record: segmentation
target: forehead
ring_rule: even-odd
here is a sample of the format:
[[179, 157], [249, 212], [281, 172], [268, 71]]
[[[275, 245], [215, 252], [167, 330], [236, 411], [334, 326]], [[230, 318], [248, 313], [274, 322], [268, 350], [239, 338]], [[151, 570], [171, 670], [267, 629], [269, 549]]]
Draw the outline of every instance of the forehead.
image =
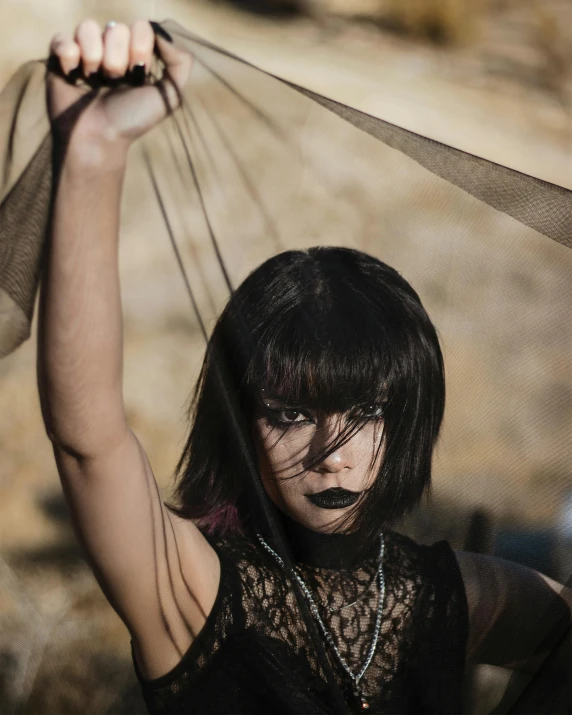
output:
[[345, 409], [329, 409], [322, 405], [318, 404], [307, 404], [303, 402], [295, 395], [282, 394], [274, 390], [269, 390], [261, 388], [259, 396], [260, 401], [273, 407], [278, 406], [303, 407], [328, 414], [342, 414], [351, 410], [357, 407], [365, 407], [369, 405], [379, 405], [384, 404], [387, 400], [382, 397], [378, 398], [372, 394], [368, 400], [356, 402]]
[[314, 337], [310, 340], [297, 340], [286, 343], [276, 340], [254, 354], [246, 371], [244, 387], [256, 399], [262, 396], [289, 404], [304, 405], [320, 411], [331, 413], [343, 413], [356, 406], [372, 401], [376, 402], [387, 393], [391, 381], [391, 354], [370, 340], [362, 344], [357, 340], [318, 340]]

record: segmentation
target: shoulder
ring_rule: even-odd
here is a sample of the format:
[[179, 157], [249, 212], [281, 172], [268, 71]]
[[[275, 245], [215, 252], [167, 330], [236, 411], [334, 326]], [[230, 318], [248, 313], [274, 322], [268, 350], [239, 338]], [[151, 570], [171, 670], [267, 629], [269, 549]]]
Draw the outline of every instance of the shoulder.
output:
[[386, 535], [386, 568], [388, 575], [403, 584], [410, 592], [415, 594], [421, 611], [430, 610], [434, 614], [442, 613], [446, 617], [458, 620], [460, 624], [467, 621], [467, 604], [464, 583], [455, 553], [447, 541], [442, 540], [429, 545], [419, 543], [411, 538], [397, 532], [389, 531]]
[[443, 540], [429, 545], [419, 543], [407, 536], [394, 532], [388, 532], [387, 539], [388, 574], [393, 583], [397, 583], [395, 590], [395, 601], [408, 608], [411, 615], [410, 624], [417, 650], [414, 660], [429, 679], [440, 677], [435, 674], [440, 672], [446, 679], [459, 677], [464, 666], [468, 631], [468, 618], [466, 598], [462, 579], [454, 552], [449, 543]]
[[271, 584], [278, 580], [281, 570], [275, 560], [262, 547], [255, 535], [241, 532], [205, 535], [219, 557], [223, 569], [227, 572], [232, 571], [235, 575], [235, 585], [237, 577], [243, 586], [250, 589], [256, 584], [266, 583]]
[[455, 553], [447, 541], [442, 540], [429, 545], [419, 543], [410, 537], [395, 531], [388, 530], [385, 537], [387, 561], [392, 563], [396, 566], [409, 569], [412, 574], [416, 573], [425, 578], [432, 577], [441, 580], [449, 577], [457, 582], [460, 576], [458, 562], [455, 557]]
[[220, 556], [230, 559], [236, 563], [243, 562], [249, 562], [258, 563], [266, 560], [264, 552], [255, 536], [241, 531], [235, 532], [228, 532], [221, 534], [217, 532], [208, 534], [204, 533], [205, 537]]

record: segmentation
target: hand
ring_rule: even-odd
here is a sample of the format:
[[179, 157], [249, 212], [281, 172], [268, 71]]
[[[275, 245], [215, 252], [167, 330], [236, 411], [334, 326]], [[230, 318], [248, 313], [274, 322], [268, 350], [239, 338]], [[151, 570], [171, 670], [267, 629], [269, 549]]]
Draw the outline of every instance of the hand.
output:
[[[103, 33], [95, 21], [88, 19], [78, 24], [73, 40], [60, 33], [52, 38], [49, 54], [58, 58], [62, 71], [66, 76], [74, 69], [80, 69], [86, 79], [96, 72], [105, 80], [119, 80], [118, 86], [101, 88], [95, 91], [88, 86], [75, 86], [54, 72], [48, 72], [47, 81], [48, 112], [53, 126], [58, 126], [57, 119], [75, 104], [81, 108], [70, 129], [75, 149], [89, 155], [102, 148], [110, 149], [126, 148], [136, 139], [151, 129], [180, 104], [180, 95], [190, 75], [193, 59], [189, 53], [177, 49], [167, 40], [155, 34], [149, 22], [138, 19], [131, 27], [120, 23], [105, 27]], [[143, 62], [147, 72], [151, 64], [155, 44], [165, 67], [163, 78], [158, 83], [139, 86], [128, 85], [131, 69]], [[83, 98], [87, 99], [85, 106], [79, 101]]]

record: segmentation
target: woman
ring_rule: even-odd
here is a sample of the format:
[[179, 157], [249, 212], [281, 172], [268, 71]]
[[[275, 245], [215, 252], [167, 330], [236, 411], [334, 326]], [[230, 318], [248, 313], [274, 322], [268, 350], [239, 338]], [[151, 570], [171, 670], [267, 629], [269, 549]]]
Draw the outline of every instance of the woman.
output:
[[[141, 20], [130, 27], [110, 22], [103, 32], [90, 20], [78, 25], [74, 39], [56, 35], [50, 48], [64, 75], [99, 76], [121, 90], [91, 94], [54, 72], [48, 75], [48, 103], [56, 143], [58, 180], [51, 218], [49, 246], [41, 290], [38, 353], [38, 380], [44, 418], [76, 530], [102, 589], [131, 634], [135, 667], [150, 713], [328, 713], [346, 710], [396, 713], [461, 712], [461, 689], [465, 663], [486, 662], [515, 668], [544, 658], [552, 644], [539, 645], [550, 619], [570, 616], [560, 585], [536, 572], [496, 559], [452, 551], [445, 542], [425, 548], [387, 528], [416, 504], [430, 482], [432, 449], [437, 438], [444, 408], [443, 364], [436, 333], [415, 292], [396, 271], [365, 254], [341, 248], [279, 254], [252, 273], [230, 300], [211, 337], [196, 395], [191, 433], [178, 467], [178, 507], [163, 504], [142, 446], [127, 424], [122, 397], [122, 333], [117, 251], [120, 196], [129, 146], [175, 107], [192, 71], [192, 60]], [[155, 40], [167, 71], [157, 86], [139, 86], [152, 57]], [[296, 567], [291, 572], [279, 535], [285, 535]]]

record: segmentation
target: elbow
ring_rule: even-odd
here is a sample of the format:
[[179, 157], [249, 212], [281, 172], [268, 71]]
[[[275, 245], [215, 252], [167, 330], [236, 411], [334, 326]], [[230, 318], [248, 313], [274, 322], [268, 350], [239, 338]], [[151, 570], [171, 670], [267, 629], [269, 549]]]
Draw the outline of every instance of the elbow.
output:
[[74, 446], [71, 444], [66, 443], [66, 441], [58, 437], [54, 431], [49, 428], [46, 423], [46, 434], [52, 445], [55, 454], [62, 453], [71, 457], [76, 461], [80, 462], [86, 459], [88, 455], [80, 450], [80, 446]]
[[97, 412], [91, 415], [82, 417], [77, 414], [67, 414], [56, 419], [52, 418], [48, 412], [43, 411], [45, 431], [55, 453], [67, 455], [79, 462], [90, 460], [110, 451], [123, 440], [129, 429], [123, 409], [108, 409], [104, 415]]

